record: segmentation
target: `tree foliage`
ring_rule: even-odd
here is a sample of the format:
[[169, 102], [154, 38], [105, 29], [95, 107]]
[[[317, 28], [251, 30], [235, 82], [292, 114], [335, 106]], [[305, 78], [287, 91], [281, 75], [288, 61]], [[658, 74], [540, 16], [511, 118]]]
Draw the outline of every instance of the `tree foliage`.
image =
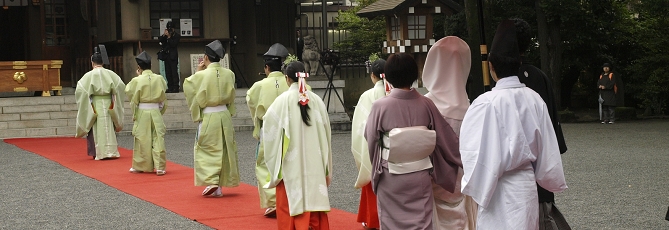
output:
[[371, 19], [363, 18], [356, 15], [358, 11], [376, 1], [377, 0], [359, 0], [357, 6], [348, 10], [339, 12], [339, 16], [336, 18], [339, 28], [346, 31], [346, 39], [340, 41], [334, 44], [335, 49], [339, 51], [342, 62], [361, 63], [365, 62], [371, 53], [380, 53], [383, 47], [383, 43], [386, 37], [385, 17], [378, 17]]
[[[530, 23], [534, 31], [536, 44], [527, 51], [527, 60], [535, 65], [540, 66], [553, 80], [563, 107], [596, 106], [598, 90], [596, 84], [603, 63], [612, 63], [614, 72], [622, 79], [621, 85], [624, 89], [624, 99], [625, 106], [645, 108], [647, 113], [669, 113], [669, 77], [662, 76], [669, 71], [669, 53], [666, 52], [669, 46], [669, 18], [665, 15], [669, 7], [669, 1], [663, 0], [484, 0], [484, 15], [486, 44], [490, 44], [497, 26], [501, 20], [512, 18], [520, 18]], [[354, 13], [377, 0], [361, 0], [359, 6], [341, 13], [338, 18], [339, 26], [347, 31], [347, 39], [335, 45], [343, 57], [351, 61], [362, 62], [372, 53], [379, 52], [385, 39], [385, 19], [380, 17], [370, 20], [359, 17]], [[437, 16], [434, 20], [434, 39], [452, 35], [459, 36], [472, 45], [469, 40], [466, 16], [462, 12], [449, 16]], [[463, 6], [465, 0], [453, 0]], [[543, 31], [544, 37], [539, 36]]]
[[[547, 26], [547, 33], [559, 32], [561, 49], [556, 51], [551, 49], [550, 56], [555, 52], [562, 52], [556, 58], [560, 58], [560, 69], [552, 69], [555, 65], [543, 52], [539, 52], [541, 46], [555, 45], [553, 41], [539, 42], [529, 52], [531, 61], [537, 65], [541, 65], [543, 70], [557, 82], [556, 87], [562, 86], [562, 90], [558, 92], [563, 100], [562, 106], [571, 106], [571, 101], [587, 100], [589, 105], [596, 105], [597, 88], [596, 84], [603, 63], [611, 63], [615, 72], [621, 77], [625, 88], [625, 106], [637, 106], [646, 108], [654, 113], [662, 112], [666, 113], [669, 100], [669, 88], [663, 86], [669, 81], [659, 75], [665, 71], [664, 66], [669, 57], [664, 51], [669, 43], [665, 38], [668, 34], [665, 30], [669, 24], [665, 15], [669, 7], [669, 1], [663, 0], [525, 0], [513, 1], [487, 0], [487, 22], [495, 26], [503, 19], [515, 17], [521, 18], [530, 23], [538, 36], [542, 26]], [[537, 15], [539, 8], [544, 13], [546, 25], [538, 24]], [[487, 27], [489, 38], [493, 36], [494, 28]]]
[[634, 29], [635, 41], [638, 45], [640, 49], [634, 50], [637, 54], [635, 59], [631, 61], [629, 71], [631, 80], [630, 89], [640, 101], [640, 106], [645, 109], [645, 114], [667, 114], [669, 102], [669, 78], [665, 76], [668, 71], [669, 55], [667, 52], [669, 44], [667, 28], [669, 28], [669, 18], [666, 17], [666, 12], [669, 8], [669, 1], [663, 0], [638, 0], [630, 3], [636, 24]]

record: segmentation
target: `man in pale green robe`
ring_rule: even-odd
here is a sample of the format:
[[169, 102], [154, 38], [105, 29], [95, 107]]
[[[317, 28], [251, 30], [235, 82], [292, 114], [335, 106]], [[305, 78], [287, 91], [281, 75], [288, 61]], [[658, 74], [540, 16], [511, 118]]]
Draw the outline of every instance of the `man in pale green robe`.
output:
[[267, 189], [263, 188], [261, 182], [266, 180], [270, 176], [264, 161], [264, 147], [262, 143], [260, 132], [263, 124], [263, 117], [272, 103], [277, 97], [288, 89], [284, 74], [281, 71], [282, 61], [288, 54], [288, 50], [282, 45], [276, 42], [264, 55], [265, 63], [264, 70], [267, 77], [264, 79], [255, 83], [247, 92], [246, 100], [254, 123], [253, 137], [258, 140], [256, 152], [256, 164], [255, 171], [258, 184], [258, 189], [260, 200], [260, 207], [266, 209], [264, 216], [275, 216], [276, 196], [274, 187]]
[[126, 86], [125, 91], [130, 103], [133, 113], [133, 127], [132, 134], [134, 138], [133, 157], [132, 166], [129, 171], [135, 173], [144, 172], [152, 172], [155, 168], [157, 176], [165, 175], [166, 155], [164, 139], [166, 128], [162, 116], [167, 108], [166, 103], [166, 94], [167, 84], [163, 77], [151, 71], [151, 58], [145, 51], [136, 57], [136, 61], [138, 65], [137, 72], [138, 76], [133, 78]]
[[[103, 54], [96, 48], [96, 52], [91, 56], [91, 61], [93, 69], [85, 74], [77, 83], [75, 93], [78, 109], [76, 121], [76, 132], [75, 137], [84, 137], [92, 128], [93, 132], [95, 145], [95, 160], [119, 158], [120, 156], [115, 132], [121, 131], [123, 127], [123, 119], [124, 111], [123, 106], [125, 85], [119, 76], [112, 71], [104, 68]], [[106, 51], [104, 54], [106, 61]]]
[[235, 111], [234, 101], [235, 97], [235, 77], [233, 71], [221, 67], [219, 60], [224, 57], [225, 52], [220, 41], [216, 40], [206, 46], [204, 59], [198, 66], [198, 72], [185, 79], [183, 86], [184, 91], [193, 121], [199, 123], [194, 150], [195, 186], [207, 186], [203, 192], [202, 196], [222, 196], [220, 186], [227, 187], [234, 187], [239, 185], [239, 175], [237, 149], [234, 133], [234, 129], [231, 118]]
[[[309, 99], [307, 112], [310, 118], [310, 126], [306, 125], [303, 121], [299, 102], [298, 84], [291, 80], [291, 85], [288, 90], [275, 99], [263, 118], [262, 140], [265, 147], [265, 159], [270, 177], [263, 181], [265, 188], [273, 188], [283, 181], [285, 188], [285, 192], [287, 196], [290, 216], [296, 216], [306, 212], [328, 212], [330, 208], [327, 188], [332, 175], [331, 130], [327, 108], [319, 96], [310, 91], [304, 90]], [[300, 72], [304, 71], [303, 65], [297, 61], [302, 67]]]

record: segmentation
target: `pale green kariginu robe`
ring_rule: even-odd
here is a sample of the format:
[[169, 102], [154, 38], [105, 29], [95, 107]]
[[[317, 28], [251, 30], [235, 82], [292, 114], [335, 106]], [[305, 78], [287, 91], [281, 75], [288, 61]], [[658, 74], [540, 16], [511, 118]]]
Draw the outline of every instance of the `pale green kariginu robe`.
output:
[[[133, 78], [127, 85], [125, 89], [126, 95], [129, 99], [133, 114], [133, 127], [132, 134], [134, 138], [133, 157], [132, 168], [144, 172], [152, 172], [154, 169], [159, 170], [165, 170], [166, 158], [166, 153], [164, 139], [166, 128], [162, 116], [167, 108], [165, 92], [167, 88], [166, 82], [162, 76], [155, 74], [150, 70], [145, 70], [138, 76]], [[139, 103], [144, 103], [159, 106], [156, 108], [139, 108]]]
[[274, 188], [266, 189], [262, 187], [262, 181], [265, 181], [269, 177], [269, 173], [265, 163], [264, 151], [264, 147], [262, 143], [260, 132], [263, 124], [263, 117], [267, 110], [277, 97], [289, 88], [285, 79], [285, 75], [279, 71], [270, 72], [266, 78], [253, 84], [253, 85], [247, 92], [246, 101], [254, 123], [253, 137], [259, 141], [256, 151], [256, 164], [255, 171], [258, 184], [258, 190], [260, 198], [260, 204], [261, 208], [276, 207], [276, 196]]
[[[231, 115], [236, 113], [234, 104], [235, 94], [235, 77], [233, 72], [220, 66], [220, 63], [211, 63], [203, 70], [197, 72], [184, 80], [183, 87], [193, 121], [199, 122], [199, 125], [194, 146], [194, 158], [195, 186], [202, 186], [215, 185], [227, 187], [234, 187], [239, 185], [239, 175], [237, 149]], [[204, 113], [205, 107], [212, 107], [226, 105], [228, 110], [209, 113]]]
[[75, 98], [77, 102], [78, 108], [76, 123], [76, 132], [75, 137], [84, 137], [92, 128], [94, 136], [96, 153], [96, 160], [107, 158], [116, 158], [120, 157], [115, 133], [121, 130], [123, 126], [123, 119], [124, 111], [123, 106], [125, 85], [119, 76], [112, 71], [101, 67], [97, 67], [88, 72], [77, 82], [77, 86], [75, 92]]
[[307, 212], [330, 211], [326, 177], [331, 177], [332, 165], [331, 131], [328, 113], [327, 109], [320, 97], [310, 91], [306, 92], [309, 98], [309, 113], [311, 126], [304, 124], [301, 117], [297, 83], [293, 83], [288, 90], [282, 94], [272, 103], [263, 119], [263, 143], [265, 147], [265, 159], [270, 175], [264, 182], [266, 188], [273, 188], [283, 180], [289, 205], [290, 215], [294, 216]]

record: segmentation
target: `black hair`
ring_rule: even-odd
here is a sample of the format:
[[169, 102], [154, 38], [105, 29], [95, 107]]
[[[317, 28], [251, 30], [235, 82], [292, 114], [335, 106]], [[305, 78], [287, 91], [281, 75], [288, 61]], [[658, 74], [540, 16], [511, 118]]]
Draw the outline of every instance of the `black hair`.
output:
[[381, 78], [381, 74], [385, 73], [384, 69], [386, 62], [386, 61], [382, 59], [378, 59], [371, 64], [371, 68], [372, 72], [377, 78]]
[[493, 66], [498, 79], [510, 76], [518, 76], [518, 71], [521, 65], [520, 59], [508, 57], [504, 57], [499, 55], [489, 55], [488, 60]]
[[102, 55], [96, 46], [94, 50], [94, 54], [91, 57], [91, 61], [96, 64], [100, 65], [104, 64], [103, 63]]
[[145, 70], [151, 69], [151, 64], [149, 63], [141, 62], [137, 62], [137, 63], [140, 68], [140, 69]]
[[216, 56], [214, 56], [206, 54], [210, 62], [218, 62], [220, 61], [220, 57]]
[[532, 39], [531, 28], [529, 24], [524, 20], [519, 18], [513, 18], [509, 20], [513, 20], [516, 30], [516, 35], [518, 42], [518, 47], [520, 54], [524, 54], [528, 49]]
[[265, 59], [265, 60], [264, 64], [269, 67], [270, 71], [272, 72], [277, 71], [281, 71], [282, 65], [280, 59]]
[[392, 54], [388, 59], [384, 67], [385, 71], [385, 76], [388, 82], [396, 88], [404, 88], [409, 87], [417, 80], [418, 76], [418, 67], [414, 59], [411, 55], [404, 53], [397, 54]]
[[[289, 63], [286, 68], [284, 74], [296, 83], [299, 80], [295, 73], [301, 72], [305, 72], [305, 68], [303, 63], [298, 61], [294, 61], [290, 63]], [[301, 105], [298, 101], [298, 106], [300, 106], [301, 117], [303, 122], [308, 126], [310, 126], [310, 118], [308, 112], [309, 108], [310, 109], [308, 104], [304, 105]]]

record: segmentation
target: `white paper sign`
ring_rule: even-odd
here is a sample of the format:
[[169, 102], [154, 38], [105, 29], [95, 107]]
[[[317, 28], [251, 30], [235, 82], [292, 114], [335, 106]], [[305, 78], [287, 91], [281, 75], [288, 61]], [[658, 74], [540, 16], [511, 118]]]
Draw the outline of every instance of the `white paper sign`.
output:
[[[204, 58], [204, 54], [190, 54], [191, 74], [191, 75], [195, 73], [199, 64]], [[221, 66], [224, 68], [230, 69], [229, 55], [226, 53], [225, 57], [222, 59], [220, 61]]]
[[192, 27], [192, 19], [180, 19], [180, 26], [181, 36], [193, 36]]
[[[203, 59], [204, 61], [204, 54], [191, 54], [190, 57], [190, 74], [193, 75], [196, 71], [197, 73], [197, 66]], [[228, 69], [230, 69], [230, 59], [228, 54], [226, 52], [225, 57], [224, 56], [219, 63], [221, 63], [221, 67]]]
[[205, 54], [190, 54], [191, 73], [191, 75], [195, 73], [200, 62], [203, 61], [204, 55]]
[[159, 36], [163, 35], [166, 28], [166, 26], [167, 22], [171, 22], [173, 20], [171, 19], [161, 19], [159, 20], [160, 28], [160, 32]]

